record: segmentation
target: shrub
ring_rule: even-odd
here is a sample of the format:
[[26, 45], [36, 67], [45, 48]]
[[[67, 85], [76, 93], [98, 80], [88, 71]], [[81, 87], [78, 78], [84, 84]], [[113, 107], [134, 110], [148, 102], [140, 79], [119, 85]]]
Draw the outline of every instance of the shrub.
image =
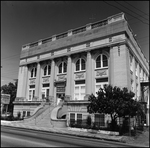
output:
[[89, 126], [91, 126], [91, 121], [92, 123], [91, 118], [91, 117], [92, 116], [88, 115], [86, 120], [86, 124]]
[[21, 111], [17, 112], [17, 116], [19, 120], [21, 117], [21, 112], [19, 112]]

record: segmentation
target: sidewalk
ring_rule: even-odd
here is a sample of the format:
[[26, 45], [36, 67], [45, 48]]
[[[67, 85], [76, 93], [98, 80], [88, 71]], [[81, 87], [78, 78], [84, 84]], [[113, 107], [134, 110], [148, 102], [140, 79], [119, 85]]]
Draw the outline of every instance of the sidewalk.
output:
[[56, 133], [66, 134], [70, 135], [74, 135], [84, 137], [94, 138], [104, 140], [113, 141], [125, 143], [127, 142], [123, 139], [126, 139], [122, 136], [117, 136], [106, 134], [97, 133], [89, 132], [78, 131], [72, 130], [73, 129], [68, 127], [66, 128], [55, 128], [39, 127], [35, 126], [27, 125], [22, 124], [11, 121], [5, 121], [1, 120], [1, 125], [10, 126], [24, 128], [32, 129], [33, 130], [46, 131]]

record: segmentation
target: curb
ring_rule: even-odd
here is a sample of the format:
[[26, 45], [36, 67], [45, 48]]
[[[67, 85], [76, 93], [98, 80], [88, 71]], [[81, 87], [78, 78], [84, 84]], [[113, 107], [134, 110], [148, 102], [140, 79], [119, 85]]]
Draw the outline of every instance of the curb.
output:
[[97, 135], [93, 134], [93, 136], [91, 135], [84, 135], [77, 133], [69, 133], [66, 131], [57, 130], [57, 132], [54, 128], [54, 130], [46, 129], [43, 128], [45, 127], [40, 127], [42, 128], [38, 127], [38, 128], [30, 126], [27, 127], [27, 126], [22, 127], [18, 125], [14, 125], [10, 123], [11, 124], [0, 124], [3, 126], [8, 126], [16, 128], [26, 129], [36, 131], [41, 131], [53, 133], [60, 134], [71, 135], [79, 137], [83, 137], [87, 138], [98, 139], [108, 141], [115, 142], [119, 142], [120, 145], [124, 143], [125, 144], [128, 146], [139, 147], [146, 147], [144, 146], [140, 145], [142, 146], [136, 145], [138, 146], [126, 143], [126, 141], [121, 139], [111, 139], [104, 137], [99, 137], [99, 135]]
[[[39, 127], [26, 126], [22, 126], [15, 124], [17, 125], [13, 124], [9, 123], [10, 124], [0, 124], [3, 126], [9, 126], [18, 128], [27, 129], [34, 130], [39, 131], [37, 130], [42, 131], [49, 132], [62, 134], [71, 135], [78, 136], [79, 137], [94, 138], [103, 140], [112, 141], [126, 143], [119, 139], [118, 140], [116, 139], [111, 139], [103, 137], [98, 137], [100, 136], [95, 134], [91, 135], [87, 135], [83, 134], [83, 136], [81, 132], [81, 134], [79, 133], [73, 133], [65, 131], [57, 130], [53, 129], [55, 130], [48, 129], [44, 129], [42, 126], [41, 128]], [[77, 131], [72, 131], [75, 132]], [[83, 132], [86, 133], [88, 132]]]

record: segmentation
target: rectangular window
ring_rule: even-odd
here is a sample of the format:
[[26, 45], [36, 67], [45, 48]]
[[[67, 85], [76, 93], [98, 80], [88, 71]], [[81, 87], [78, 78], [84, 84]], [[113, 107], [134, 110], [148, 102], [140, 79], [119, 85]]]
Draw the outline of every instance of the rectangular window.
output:
[[43, 84], [43, 87], [49, 87], [49, 84]]
[[34, 98], [35, 94], [35, 90], [33, 89], [29, 89], [29, 101], [30, 101]]
[[108, 78], [99, 78], [101, 79], [96, 79], [96, 83], [103, 82], [108, 82]]
[[85, 80], [77, 80], [79, 81], [75, 81], [75, 83], [76, 85], [81, 84], [85, 84]]
[[77, 124], [81, 124], [82, 122], [82, 114], [77, 114]]
[[85, 84], [81, 84], [83, 85], [75, 85], [74, 95], [75, 94], [74, 96], [75, 100], [84, 100], [85, 92]]
[[35, 85], [31, 85], [28, 87], [32, 88], [35, 88]]
[[23, 116], [21, 117], [25, 117], [26, 115], [26, 111], [23, 111]]
[[95, 114], [95, 123], [98, 127], [103, 126], [105, 126], [105, 115], [103, 114]]
[[70, 113], [70, 125], [75, 124], [75, 113]]
[[97, 96], [96, 92], [98, 92], [100, 88], [104, 88], [104, 85], [108, 85], [108, 78], [104, 78], [100, 79], [96, 79], [95, 90], [95, 96]]
[[42, 99], [48, 98], [49, 96], [49, 87], [47, 88], [42, 88]]
[[30, 116], [30, 111], [27, 111], [27, 117]]

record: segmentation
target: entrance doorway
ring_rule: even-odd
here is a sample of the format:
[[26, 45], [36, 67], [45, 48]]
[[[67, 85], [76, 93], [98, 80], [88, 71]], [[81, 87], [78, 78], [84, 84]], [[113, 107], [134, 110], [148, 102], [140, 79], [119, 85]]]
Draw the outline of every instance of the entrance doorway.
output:
[[57, 101], [57, 105], [62, 101], [64, 100], [65, 94], [66, 93], [57, 93], [56, 95]]

